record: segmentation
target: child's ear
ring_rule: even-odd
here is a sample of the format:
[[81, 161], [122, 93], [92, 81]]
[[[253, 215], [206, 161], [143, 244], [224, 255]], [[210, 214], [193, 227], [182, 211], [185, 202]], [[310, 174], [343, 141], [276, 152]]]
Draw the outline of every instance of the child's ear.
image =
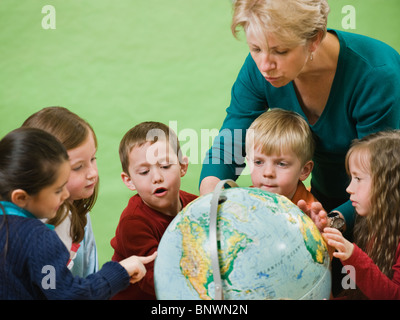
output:
[[303, 167], [300, 176], [300, 180], [302, 181], [306, 180], [311, 173], [313, 168], [314, 164], [312, 160], [311, 160], [307, 162], [306, 163]]
[[180, 160], [180, 164], [181, 170], [180, 168], [181, 176], [182, 177], [187, 173], [188, 167], [188, 158], [187, 156], [183, 156], [181, 162]]
[[124, 183], [128, 188], [129, 189], [133, 191], [137, 190], [136, 189], [136, 188], [131, 178], [127, 173], [123, 172], [121, 173], [121, 177]]
[[17, 190], [13, 190], [11, 194], [11, 202], [18, 206], [22, 208], [25, 208], [27, 205], [29, 198], [30, 198], [26, 191], [25, 191], [21, 189], [15, 189]]

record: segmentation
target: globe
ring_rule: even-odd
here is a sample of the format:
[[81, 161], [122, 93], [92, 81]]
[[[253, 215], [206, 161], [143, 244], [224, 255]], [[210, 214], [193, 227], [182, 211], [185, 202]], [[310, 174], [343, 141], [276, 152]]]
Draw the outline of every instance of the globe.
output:
[[167, 228], [160, 242], [154, 268], [154, 281], [157, 300], [210, 300], [225, 299], [229, 300], [268, 299], [329, 299], [331, 288], [330, 260], [326, 244], [313, 221], [286, 197], [264, 191], [257, 188], [244, 188], [234, 187], [220, 190], [217, 201], [215, 222], [216, 226], [214, 231], [212, 225], [212, 204], [215, 194], [211, 193], [198, 198], [185, 207], [174, 219]]

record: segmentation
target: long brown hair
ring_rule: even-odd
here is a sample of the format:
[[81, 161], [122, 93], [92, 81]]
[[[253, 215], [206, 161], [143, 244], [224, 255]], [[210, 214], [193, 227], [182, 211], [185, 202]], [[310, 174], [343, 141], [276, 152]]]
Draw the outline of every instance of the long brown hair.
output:
[[[63, 144], [67, 151], [80, 146], [86, 139], [91, 131], [95, 141], [95, 145], [97, 149], [97, 140], [93, 129], [88, 122], [66, 108], [62, 107], [48, 107], [39, 111], [32, 115], [23, 123], [22, 127], [32, 127], [44, 130], [52, 134]], [[84, 231], [87, 221], [86, 215], [93, 207], [97, 199], [99, 183], [97, 182], [92, 196], [86, 199], [74, 200], [72, 204], [68, 201], [59, 209], [55, 218], [47, 222], [56, 226], [60, 224], [67, 216], [69, 211], [71, 212], [71, 235], [73, 242], [78, 243], [82, 241], [84, 237]]]
[[392, 279], [393, 273], [392, 267], [395, 260], [395, 255], [400, 239], [400, 130], [391, 130], [371, 134], [361, 139], [354, 142], [346, 157], [346, 169], [349, 173], [348, 162], [350, 156], [357, 156], [369, 159], [369, 164], [366, 169], [368, 169], [372, 177], [371, 204], [371, 211], [367, 216], [363, 217], [357, 216], [354, 231], [355, 243], [368, 254], [368, 255], [385, 275]]

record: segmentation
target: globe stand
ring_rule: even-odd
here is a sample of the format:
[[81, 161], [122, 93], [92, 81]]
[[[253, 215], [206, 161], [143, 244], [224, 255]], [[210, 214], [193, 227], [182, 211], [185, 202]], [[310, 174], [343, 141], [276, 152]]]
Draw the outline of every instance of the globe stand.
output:
[[220, 271], [218, 252], [217, 227], [217, 221], [218, 205], [226, 200], [226, 198], [220, 196], [223, 188], [226, 184], [232, 187], [239, 187], [233, 180], [227, 179], [219, 182], [214, 189], [213, 194], [211, 201], [210, 212], [210, 220], [209, 233], [210, 249], [211, 261], [213, 274], [213, 278], [215, 286], [215, 300], [224, 300], [222, 285], [222, 281]]

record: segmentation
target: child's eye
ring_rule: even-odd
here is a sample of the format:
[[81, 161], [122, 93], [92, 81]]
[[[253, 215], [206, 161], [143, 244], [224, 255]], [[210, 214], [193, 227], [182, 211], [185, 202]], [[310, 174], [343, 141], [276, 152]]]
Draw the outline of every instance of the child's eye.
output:
[[63, 188], [60, 188], [55, 191], [55, 192], [57, 195], [63, 192]]
[[261, 166], [263, 163], [263, 161], [259, 160], [254, 160], [254, 164], [257, 166]]
[[143, 176], [147, 174], [149, 171], [150, 170], [144, 170], [146, 171], [142, 171], [138, 172], [138, 174]]
[[279, 161], [278, 166], [283, 167], [287, 167], [288, 165], [288, 163], [284, 162], [280, 162]]
[[162, 165], [161, 168], [165, 169], [169, 169], [171, 166], [171, 164], [167, 164], [169, 165]]
[[80, 165], [71, 169], [74, 171], [79, 171], [83, 166], [84, 165]]

